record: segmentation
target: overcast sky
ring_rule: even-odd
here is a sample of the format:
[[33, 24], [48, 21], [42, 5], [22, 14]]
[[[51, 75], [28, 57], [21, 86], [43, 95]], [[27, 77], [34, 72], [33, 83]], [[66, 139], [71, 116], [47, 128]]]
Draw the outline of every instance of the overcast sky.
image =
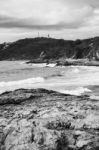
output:
[[40, 34], [40, 36], [47, 36], [49, 33], [51, 37], [70, 39], [86, 38], [90, 37], [99, 36], [99, 0], [0, 0], [0, 43], [6, 41], [13, 41], [22, 38], [30, 37], [34, 37], [38, 35], [38, 31]]

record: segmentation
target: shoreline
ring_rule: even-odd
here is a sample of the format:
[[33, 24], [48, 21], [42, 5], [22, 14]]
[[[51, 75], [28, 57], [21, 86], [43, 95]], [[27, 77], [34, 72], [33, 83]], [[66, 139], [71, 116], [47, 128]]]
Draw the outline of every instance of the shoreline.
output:
[[99, 64], [99, 61], [94, 60], [82, 59], [66, 59], [52, 60], [37, 60], [39, 59], [31, 60], [25, 60], [27, 59], [23, 60], [22, 59], [18, 60], [13, 60], [7, 59], [9, 60], [1, 60], [0, 62], [6, 61], [10, 61], [13, 62], [11, 61], [18, 62], [24, 62], [24, 64], [46, 64], [46, 66], [50, 65], [51, 64], [56, 64], [56, 66], [97, 66], [98, 68]]
[[94, 60], [82, 59], [63, 59], [61, 60], [48, 60], [50, 61], [44, 60], [45, 61], [38, 60], [40, 61], [37, 60], [27, 61], [26, 64], [35, 64], [46, 63], [47, 65], [50, 64], [56, 64], [56, 66], [72, 66], [70, 65], [75, 66], [99, 66], [99, 61]]
[[77, 66], [99, 66], [99, 61], [92, 60], [84, 59], [78, 59], [80, 60], [74, 59], [66, 59], [66, 60], [62, 62], [61, 60], [59, 63], [59, 65], [70, 66], [70, 65]]

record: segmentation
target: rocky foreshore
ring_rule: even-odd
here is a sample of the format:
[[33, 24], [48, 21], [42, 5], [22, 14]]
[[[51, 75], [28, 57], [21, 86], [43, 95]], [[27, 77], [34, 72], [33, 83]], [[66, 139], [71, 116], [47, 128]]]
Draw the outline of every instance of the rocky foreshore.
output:
[[39, 60], [41, 59], [37, 60], [34, 60], [26, 61], [26, 64], [37, 64], [35, 65], [40, 64], [44, 64], [45, 62], [47, 68], [50, 64], [55, 64], [55, 66], [99, 66], [99, 61], [95, 60], [83, 59], [62, 59], [64, 58], [57, 60]]
[[29, 90], [22, 89], [11, 92], [7, 92], [0, 95], [0, 150], [98, 150], [99, 148], [99, 101], [97, 100], [91, 99], [87, 96], [74, 96], [63, 94], [58, 93], [53, 91], [49, 91], [44, 89], [33, 89]]
[[64, 60], [63, 60], [59, 61], [61, 60], [57, 61], [57, 66], [72, 66], [70, 65], [75, 66], [99, 66], [99, 61], [95, 60], [83, 59], [66, 59]]

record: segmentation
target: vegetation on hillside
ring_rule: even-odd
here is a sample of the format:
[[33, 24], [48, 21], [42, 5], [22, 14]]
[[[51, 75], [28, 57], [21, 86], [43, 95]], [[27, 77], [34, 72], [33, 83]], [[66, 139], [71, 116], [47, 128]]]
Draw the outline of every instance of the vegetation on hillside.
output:
[[52, 59], [53, 60], [57, 60], [61, 58], [65, 58], [80, 59], [86, 58], [98, 60], [99, 44], [99, 37], [83, 40], [79, 40], [73, 41], [60, 39], [46, 38], [43, 37], [39, 38], [30, 38], [19, 40], [15, 42], [10, 43], [6, 43], [0, 44], [0, 60], [24, 60], [22, 59], [32, 60], [37, 59], [48, 60]]

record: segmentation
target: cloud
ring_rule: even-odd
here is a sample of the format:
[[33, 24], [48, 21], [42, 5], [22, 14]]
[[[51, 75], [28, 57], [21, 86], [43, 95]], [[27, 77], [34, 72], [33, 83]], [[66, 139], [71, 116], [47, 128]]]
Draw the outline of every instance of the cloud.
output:
[[[47, 0], [30, 0], [32, 1], [24, 0], [20, 0], [20, 2], [19, 2], [16, 0], [9, 0], [9, 3], [5, 0], [6, 2], [5, 4], [3, 0], [2, 6], [3, 5], [4, 8], [3, 11], [1, 7], [0, 12], [0, 27], [9, 28], [19, 28], [38, 29], [55, 29], [53, 30], [68, 28], [75, 28], [80, 27], [87, 17], [88, 18], [93, 12], [93, 8], [89, 5], [83, 5], [82, 7], [77, 5], [75, 7], [73, 3], [69, 3], [69, 1], [59, 0], [50, 0], [50, 2]], [[41, 4], [42, 2], [42, 6]]]
[[33, 19], [35, 20], [31, 19], [33, 18], [23, 19], [13, 18], [6, 16], [0, 16], [0, 27], [3, 28], [18, 28], [23, 29], [21, 28], [26, 29], [31, 29], [29, 30], [33, 29], [36, 30], [34, 29], [45, 30], [61, 30], [66, 28], [69, 29], [75, 28], [79, 28], [79, 25], [80, 27], [82, 23], [81, 20], [73, 20], [69, 22], [65, 22], [65, 20], [60, 21], [59, 19], [60, 22], [55, 23], [51, 24], [53, 23], [49, 24], [51, 23], [48, 24], [47, 22], [45, 23], [41, 21], [41, 22], [38, 20]]
[[64, 34], [69, 37], [74, 37], [74, 34], [71, 33], [75, 33], [75, 34], [79, 32], [79, 37], [81, 37], [84, 32], [83, 28], [89, 32], [90, 32], [92, 28], [94, 28], [99, 25], [99, 0], [49, 0], [19, 0], [21, 1], [15, 0], [0, 0], [0, 29], [10, 30], [11, 34], [19, 30], [21, 34], [22, 31], [31, 33], [29, 32], [40, 30], [40, 31], [44, 31], [46, 33], [48, 30], [51, 34], [52, 32], [56, 35], [59, 34], [64, 37]]

